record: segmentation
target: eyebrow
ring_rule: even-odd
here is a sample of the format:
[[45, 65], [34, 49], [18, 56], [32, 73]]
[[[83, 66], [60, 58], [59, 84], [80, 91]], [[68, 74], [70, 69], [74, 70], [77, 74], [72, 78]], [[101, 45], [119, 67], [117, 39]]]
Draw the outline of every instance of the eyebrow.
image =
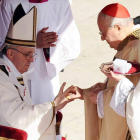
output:
[[26, 53], [35, 53], [31, 51], [26, 51], [28, 52], [23, 52]]

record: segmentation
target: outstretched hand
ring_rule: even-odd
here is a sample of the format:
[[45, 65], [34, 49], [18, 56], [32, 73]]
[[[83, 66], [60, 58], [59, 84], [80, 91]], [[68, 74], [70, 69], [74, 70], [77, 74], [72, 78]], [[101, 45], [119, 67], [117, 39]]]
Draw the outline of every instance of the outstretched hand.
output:
[[91, 89], [89, 93], [89, 99], [95, 104], [97, 104], [97, 96], [99, 92], [105, 89], [106, 85], [106, 83], [99, 83], [95, 84], [95, 85], [91, 87]]
[[79, 99], [83, 100], [83, 89], [79, 88], [80, 87], [75, 86], [72, 93], [74, 93], [70, 96], [74, 99]]
[[61, 109], [68, 103], [76, 99], [83, 99], [83, 90], [81, 88], [77, 87], [71, 86], [64, 91], [63, 91], [66, 84], [67, 83], [63, 83], [57, 96], [54, 101], [56, 109], [56, 110], [60, 110]]
[[71, 86], [64, 91], [63, 91], [66, 84], [65, 82], [64, 82], [61, 87], [58, 94], [55, 99], [54, 101], [56, 109], [56, 110], [60, 110], [61, 109], [69, 102], [73, 101], [74, 99], [70, 97], [72, 96], [68, 95], [73, 92], [74, 88], [74, 86]]
[[89, 95], [89, 99], [95, 104], [97, 104], [97, 96], [100, 91], [96, 90], [98, 91], [91, 91]]

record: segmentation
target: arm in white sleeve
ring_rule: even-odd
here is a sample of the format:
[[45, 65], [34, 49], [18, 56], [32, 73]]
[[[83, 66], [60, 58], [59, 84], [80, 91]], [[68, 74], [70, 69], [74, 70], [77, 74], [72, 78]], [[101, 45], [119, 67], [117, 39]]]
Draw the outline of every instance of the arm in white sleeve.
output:
[[0, 16], [0, 48], [1, 48], [5, 40], [5, 38], [7, 34], [10, 22], [11, 22], [12, 14], [13, 16], [12, 8], [8, 2], [5, 1], [7, 0], [3, 0], [1, 1]]
[[103, 118], [104, 117], [104, 113], [103, 100], [103, 91], [100, 91], [97, 95], [97, 110], [98, 116], [99, 118]]
[[66, 0], [62, 6], [61, 8], [61, 12], [63, 11], [64, 16], [61, 22], [59, 20], [59, 25], [57, 25], [57, 31], [56, 31], [58, 35], [58, 40], [56, 44], [58, 46], [56, 47], [51, 48], [51, 63], [56, 64], [58, 64], [66, 61], [73, 60], [79, 55], [80, 51], [80, 36], [77, 27], [73, 18], [73, 17], [70, 5], [68, 1]]
[[134, 86], [132, 82], [126, 78], [123, 78], [117, 85], [112, 97], [110, 104], [111, 108], [119, 115], [125, 117], [125, 107], [126, 101], [130, 91], [135, 88], [134, 87]]
[[[79, 54], [81, 49], [80, 46], [80, 36], [78, 30], [74, 21], [70, 5], [68, 0], [62, 1], [61, 5], [58, 9], [58, 6], [56, 7], [58, 11], [57, 13], [62, 13], [57, 15], [58, 17], [56, 21], [57, 26], [56, 27], [56, 31], [58, 35], [58, 40], [56, 43], [56, 47], [51, 47], [50, 50], [50, 63], [47, 64], [47, 72], [50, 79], [54, 78], [58, 73], [70, 63], [77, 58]], [[60, 19], [59, 17], [60, 15]]]
[[[22, 101], [16, 88], [11, 83], [7, 82], [6, 85], [0, 82], [0, 123], [4, 125], [7, 124], [8, 126], [17, 128], [25, 130], [28, 134], [29, 139], [34, 140], [38, 140], [41, 135], [48, 129], [52, 121], [55, 116], [55, 108], [52, 106], [55, 105], [50, 102], [33, 106], [30, 105], [24, 101]], [[55, 126], [55, 121], [51, 124]]]

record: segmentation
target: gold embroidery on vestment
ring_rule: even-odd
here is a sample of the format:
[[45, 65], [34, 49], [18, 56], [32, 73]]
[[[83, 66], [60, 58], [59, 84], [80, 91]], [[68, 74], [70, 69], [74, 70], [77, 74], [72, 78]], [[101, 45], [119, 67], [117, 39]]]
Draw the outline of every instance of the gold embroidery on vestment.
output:
[[118, 46], [117, 51], [121, 51], [130, 41], [136, 40], [140, 40], [140, 29], [134, 31], [126, 37]]

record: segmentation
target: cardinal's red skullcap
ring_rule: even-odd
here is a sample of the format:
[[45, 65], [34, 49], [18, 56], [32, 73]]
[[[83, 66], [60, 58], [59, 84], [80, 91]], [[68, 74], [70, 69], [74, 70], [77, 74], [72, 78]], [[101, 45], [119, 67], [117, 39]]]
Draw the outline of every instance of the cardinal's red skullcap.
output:
[[130, 16], [130, 15], [127, 9], [122, 5], [118, 3], [112, 3], [114, 4], [110, 4], [105, 7], [101, 10], [104, 14], [114, 17], [119, 18], [129, 18]]

